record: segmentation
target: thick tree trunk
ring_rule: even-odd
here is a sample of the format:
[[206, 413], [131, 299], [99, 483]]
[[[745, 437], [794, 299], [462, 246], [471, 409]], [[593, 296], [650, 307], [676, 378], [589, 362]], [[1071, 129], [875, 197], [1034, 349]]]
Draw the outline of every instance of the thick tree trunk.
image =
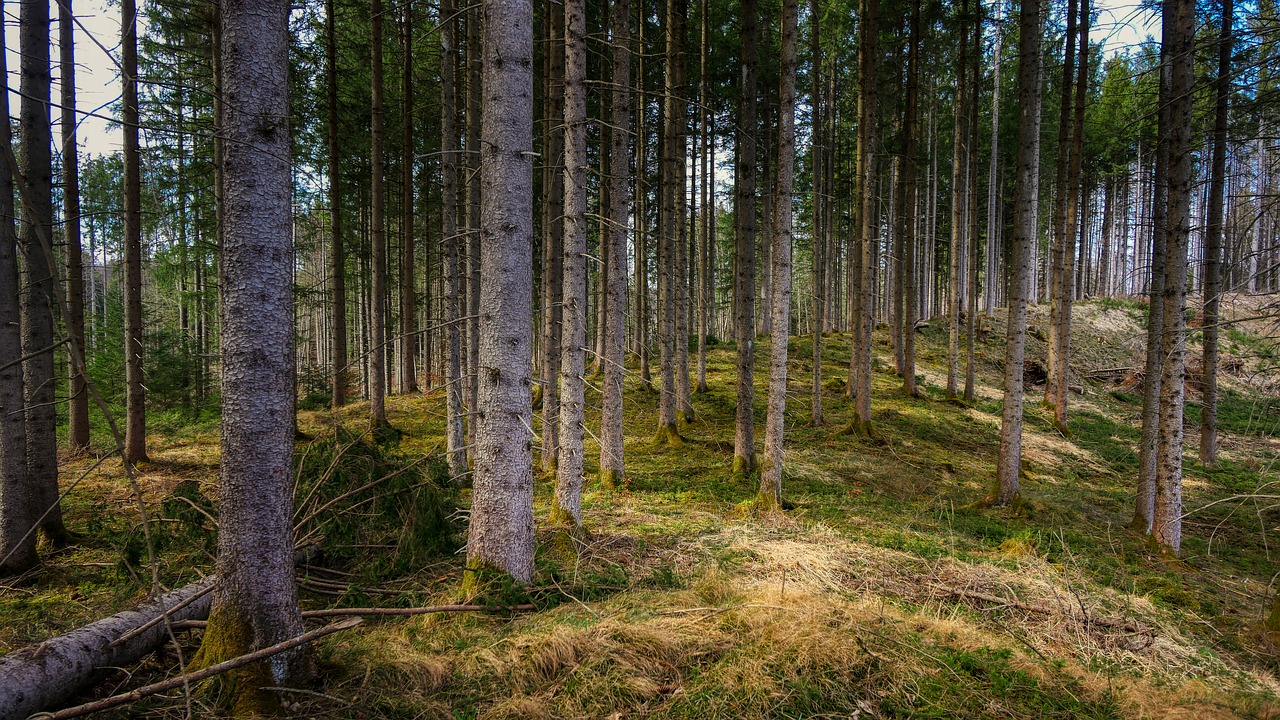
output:
[[1219, 58], [1216, 81], [1216, 101], [1207, 223], [1204, 242], [1203, 325], [1203, 388], [1201, 420], [1200, 460], [1203, 465], [1211, 467], [1217, 464], [1217, 377], [1219, 328], [1223, 241], [1224, 192], [1226, 169], [1227, 119], [1230, 87], [1233, 0], [1223, 0], [1221, 26], [1219, 37]]
[[1182, 508], [1183, 415], [1185, 396], [1187, 257], [1191, 218], [1190, 214], [1193, 174], [1193, 146], [1191, 136], [1195, 17], [1193, 0], [1170, 0], [1164, 7], [1163, 42], [1167, 45], [1170, 65], [1169, 123], [1168, 132], [1169, 155], [1165, 271], [1163, 298], [1164, 323], [1160, 353], [1164, 359], [1161, 371], [1160, 418], [1156, 458], [1155, 508], [1152, 534], [1159, 546], [1176, 555], [1180, 552]]
[[405, 1], [403, 7], [402, 38], [404, 54], [402, 72], [402, 222], [400, 328], [399, 346], [400, 354], [399, 391], [405, 394], [417, 391], [416, 362], [417, 358], [415, 242], [414, 215], [414, 176], [413, 77], [413, 25], [412, 2]]
[[332, 291], [331, 367], [332, 405], [335, 409], [346, 404], [346, 386], [349, 381], [347, 344], [346, 263], [345, 241], [342, 228], [342, 197], [340, 169], [341, 153], [339, 141], [339, 122], [337, 105], [338, 71], [335, 0], [326, 0], [326, 53], [328, 173], [329, 184]]
[[[0, 576], [21, 573], [37, 563], [35, 526], [42, 511], [37, 504], [34, 489], [28, 481], [26, 461], [26, 419], [24, 407], [20, 297], [18, 248], [15, 229], [14, 180], [10, 163], [6, 159], [0, 163], [0, 366], [0, 438]], [[9, 93], [0, 94], [0, 118], [4, 118], [0, 131], [0, 137], [6, 156], [13, 151], [9, 110]], [[0, 36], [0, 76], [7, 77], [7, 50], [4, 37]], [[4, 1], [0, 0], [0, 17]]]
[[1037, 236], [1040, 116], [1041, 112], [1042, 28], [1040, 0], [1023, 0], [1020, 12], [1019, 62], [1019, 120], [1017, 161], [1014, 195], [1015, 218], [1011, 252], [1008, 297], [1009, 312], [1005, 361], [1005, 392], [996, 482], [991, 494], [983, 501], [990, 504], [1005, 505], [1020, 502], [1019, 478], [1021, 467], [1023, 384], [1027, 322], [1027, 307], [1033, 263], [1032, 248]]
[[774, 298], [771, 313], [770, 378], [766, 424], [765, 451], [758, 502], [762, 508], [773, 509], [781, 506], [787, 375], [788, 342], [792, 288], [792, 255], [794, 167], [798, 16], [797, 0], [783, 0], [781, 11], [781, 43], [777, 164], [777, 183], [772, 201], [774, 220], [772, 267]]
[[[293, 308], [293, 255], [288, 110], [288, 3], [284, 0], [223, 0], [220, 7], [224, 44], [226, 166], [224, 204], [225, 237], [220, 267], [222, 346], [222, 426], [217, 577], [209, 623], [193, 666], [205, 667], [299, 635], [303, 630], [294, 572], [292, 520], [293, 451], [295, 408]], [[311, 673], [310, 657], [300, 648], [236, 672], [233, 703], [237, 715], [262, 712], [278, 707], [278, 694], [268, 690], [272, 686], [297, 686]]]
[[[124, 246], [123, 250], [124, 280], [126, 407], [125, 456], [130, 463], [147, 460], [145, 396], [143, 357], [142, 299], [140, 189], [140, 162], [138, 148], [137, 48], [136, 7], [134, 0], [121, 0], [122, 34], [122, 124], [124, 179]], [[40, 433], [36, 427], [29, 427], [29, 441]], [[47, 23], [41, 23], [46, 26], [45, 55], [47, 59]], [[52, 321], [50, 317], [50, 338], [52, 334]], [[50, 387], [49, 400], [53, 397]]]
[[481, 262], [486, 269], [480, 288], [480, 341], [479, 407], [476, 417], [475, 486], [469, 526], [466, 589], [478, 592], [489, 570], [525, 585], [532, 580], [534, 551], [531, 388], [532, 206], [533, 36], [531, 4], [522, 0], [484, 0], [483, 80], [484, 110], [480, 165], [482, 210], [480, 228]]
[[629, 143], [632, 117], [631, 68], [630, 0], [615, 0], [611, 17], [613, 62], [612, 81], [612, 118], [610, 130], [610, 151], [609, 201], [605, 263], [607, 269], [605, 338], [604, 371], [600, 447], [600, 481], [606, 487], [618, 487], [625, 481], [623, 417], [624, 352], [627, 279], [627, 240], [630, 215], [629, 172]]
[[[74, 21], [72, 15], [72, 0], [59, 2], [59, 33], [61, 101], [61, 111], [64, 239], [66, 244], [68, 318], [66, 322], [69, 339], [78, 348], [85, 348], [85, 327], [77, 132], [74, 39]], [[88, 450], [89, 442], [88, 395], [84, 376], [74, 370], [74, 363], [69, 363], [69, 389], [67, 445], [72, 454], [81, 454]]]
[[563, 325], [561, 374], [560, 423], [561, 434], [555, 499], [550, 521], [581, 527], [581, 493], [583, 482], [585, 419], [585, 348], [587, 340], [587, 173], [588, 167], [586, 125], [586, 15], [585, 0], [565, 0], [565, 91], [564, 95], [565, 147], [564, 183], [565, 187], [564, 279], [562, 301]]
[[29, 201], [21, 214], [20, 243], [25, 266], [24, 291], [21, 295], [23, 375], [26, 418], [26, 470], [34, 504], [32, 511], [46, 535], [57, 544], [69, 540], [63, 524], [58, 484], [55, 389], [54, 316], [56, 269], [46, 243], [53, 237], [50, 95], [49, 6], [36, 0], [23, 0], [20, 7], [21, 131], [20, 163]]
[[460, 150], [457, 123], [457, 105], [455, 71], [458, 59], [456, 36], [455, 0], [443, 0], [440, 10], [441, 26], [441, 105], [442, 233], [444, 245], [443, 259], [445, 323], [446, 435], [447, 459], [451, 477], [455, 483], [462, 483], [467, 468], [465, 446], [462, 371], [462, 327], [460, 237], [458, 222], [458, 173]]
[[758, 9], [756, 0], [742, 0], [742, 63], [737, 133], [735, 144], [737, 170], [734, 187], [735, 199], [734, 279], [736, 363], [737, 374], [735, 436], [733, 472], [738, 475], [748, 475], [754, 471], [756, 464], [754, 420], [755, 258], [756, 226], [756, 180], [757, 154], [755, 136], [757, 131], [756, 88]]

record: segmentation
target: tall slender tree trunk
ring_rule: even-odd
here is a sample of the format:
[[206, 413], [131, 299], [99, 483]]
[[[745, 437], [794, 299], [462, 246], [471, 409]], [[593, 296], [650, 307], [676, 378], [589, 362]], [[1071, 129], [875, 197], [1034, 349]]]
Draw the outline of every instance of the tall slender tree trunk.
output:
[[629, 188], [629, 143], [632, 119], [630, 0], [615, 0], [611, 16], [612, 48], [612, 117], [609, 134], [610, 142], [609, 209], [605, 230], [609, 235], [604, 259], [607, 267], [605, 342], [600, 452], [600, 481], [606, 487], [618, 487], [625, 481], [623, 415], [624, 354], [627, 278], [627, 260], [626, 245], [631, 206]]
[[542, 350], [543, 354], [542, 431], [542, 469], [549, 475], [556, 475], [560, 442], [560, 379], [562, 358], [564, 254], [563, 248], [565, 227], [564, 208], [564, 156], [565, 138], [564, 113], [565, 73], [565, 15], [548, 6], [551, 34], [549, 49], [548, 93], [544, 101], [547, 117], [546, 159], [549, 184], [546, 205], [548, 215], [544, 224], [543, 251], [544, 293]]
[[[137, 40], [135, 0], [121, 0], [122, 41], [122, 124], [124, 179], [124, 241], [123, 253], [125, 289], [124, 299], [125, 325], [126, 423], [124, 452], [127, 460], [134, 463], [147, 460], [145, 392], [143, 369], [143, 326], [141, 254], [140, 165], [138, 146]], [[29, 441], [40, 434], [37, 428], [29, 427]], [[52, 336], [52, 319], [50, 315], [48, 332]], [[47, 59], [47, 31], [44, 43]], [[48, 392], [52, 401], [52, 387]]]
[[331, 286], [332, 299], [331, 358], [332, 407], [337, 408], [346, 404], [346, 391], [349, 380], [347, 342], [346, 274], [346, 255], [342, 224], [342, 195], [340, 170], [341, 154], [338, 111], [338, 64], [336, 34], [337, 22], [335, 0], [326, 0], [326, 54], [328, 173], [330, 210]]
[[655, 440], [660, 444], [680, 445], [682, 441], [678, 431], [676, 358], [678, 294], [676, 286], [682, 280], [678, 277], [677, 246], [680, 242], [681, 215], [678, 211], [677, 197], [682, 191], [678, 166], [686, 160], [678, 149], [684, 145], [679, 125], [684, 115], [680, 93], [680, 76], [679, 67], [682, 62], [682, 17], [686, 8], [683, 0], [667, 0], [665, 26], [666, 58], [661, 186], [662, 203], [660, 216], [659, 253], [660, 376], [659, 427]]
[[467, 547], [467, 569], [463, 587], [473, 593], [480, 590], [491, 572], [525, 585], [532, 580], [534, 553], [531, 386], [532, 325], [530, 320], [532, 291], [533, 49], [532, 4], [524, 0], [484, 0], [483, 93], [485, 98], [480, 162], [481, 184], [480, 261], [486, 269], [480, 287], [480, 355], [477, 361], [486, 369], [478, 375], [480, 403], [476, 417], [475, 481]]
[[[85, 348], [85, 328], [78, 155], [76, 124], [76, 105], [73, 0], [59, 2], [59, 38], [61, 85], [61, 111], [64, 239], [66, 244], [68, 317], [66, 321], [69, 340], [79, 348]], [[69, 364], [68, 447], [73, 454], [81, 454], [89, 449], [88, 395], [84, 376], [75, 370], [73, 361]]]
[[742, 50], [738, 120], [735, 145], [736, 159], [735, 198], [734, 279], [736, 363], [737, 378], [733, 472], [737, 475], [748, 475], [756, 469], [754, 417], [755, 264], [757, 151], [755, 139], [758, 125], [756, 109], [757, 82], [758, 0], [743, 0], [741, 7], [742, 17]]
[[458, 175], [460, 148], [457, 124], [457, 104], [455, 71], [458, 59], [456, 36], [457, 25], [455, 0], [442, 0], [440, 11], [441, 25], [441, 104], [442, 233], [444, 246], [443, 260], [445, 321], [446, 435], [447, 459], [451, 477], [455, 483], [461, 483], [466, 470], [462, 372], [462, 316], [460, 238], [458, 222]]
[[710, 122], [710, 92], [707, 69], [710, 50], [708, 44], [708, 0], [703, 0], [701, 8], [699, 103], [700, 144], [699, 203], [700, 215], [698, 219], [699, 257], [697, 328], [698, 342], [695, 392], [702, 393], [707, 392], [707, 338], [710, 328], [714, 303], [714, 270], [712, 261], [714, 250], [713, 228], [714, 224], [713, 188], [710, 173], [711, 157], [714, 151]]
[[1207, 223], [1204, 242], [1203, 326], [1203, 390], [1201, 420], [1200, 460], [1207, 468], [1217, 464], [1217, 370], [1219, 349], [1218, 345], [1222, 275], [1224, 192], [1226, 169], [1227, 118], [1230, 89], [1232, 42], [1233, 0], [1223, 0], [1216, 85], [1216, 99]]
[[[217, 577], [209, 623], [193, 665], [203, 668], [294, 637], [303, 631], [294, 572], [291, 498], [295, 407], [293, 307], [293, 260], [289, 114], [289, 3], [284, 0], [220, 0], [226, 104], [222, 131], [227, 138], [224, 207], [225, 233], [220, 274], [222, 289], [222, 426]], [[233, 709], [236, 715], [268, 714], [279, 710], [277, 687], [296, 687], [312, 673], [309, 654], [301, 647], [235, 671]]]
[[1194, 149], [1191, 136], [1195, 17], [1193, 0], [1169, 0], [1164, 7], [1163, 43], [1167, 45], [1170, 65], [1168, 202], [1165, 239], [1164, 325], [1160, 352], [1164, 359], [1161, 370], [1160, 419], [1156, 458], [1155, 509], [1152, 532], [1157, 545], [1176, 555], [1180, 552], [1182, 503], [1183, 420], [1186, 368], [1186, 329], [1187, 255], [1190, 232]]
[[560, 383], [560, 421], [561, 439], [554, 506], [551, 514], [552, 522], [568, 523], [576, 528], [581, 528], [581, 493], [583, 481], [585, 418], [585, 348], [587, 340], [587, 173], [589, 162], [587, 157], [586, 78], [586, 0], [565, 0], [565, 82], [564, 105], [565, 131], [565, 196], [564, 275], [562, 302], [564, 331]]
[[971, 78], [967, 128], [968, 139], [966, 192], [968, 237], [967, 266], [968, 276], [967, 288], [966, 327], [966, 364], [963, 400], [971, 404], [975, 399], [976, 371], [976, 333], [979, 287], [979, 254], [980, 248], [978, 228], [978, 107], [981, 93], [982, 17], [981, 3], [975, 3], [975, 13], [973, 19]]
[[896, 235], [901, 249], [899, 255], [903, 269], [903, 311], [902, 334], [903, 362], [901, 370], [905, 392], [912, 396], [918, 395], [916, 379], [915, 325], [919, 316], [919, 279], [917, 269], [917, 167], [918, 84], [920, 31], [920, 0], [913, 0], [908, 29], [909, 41], [906, 92], [903, 125], [903, 157], [897, 181], [898, 207]]
[[822, 337], [826, 322], [826, 258], [823, 220], [825, 215], [826, 200], [823, 190], [825, 149], [820, 139], [824, 137], [824, 125], [822, 99], [820, 24], [819, 0], [810, 0], [810, 50], [812, 59], [810, 101], [812, 111], [811, 150], [812, 194], [811, 208], [812, 276], [813, 289], [812, 296], [813, 318], [812, 353], [811, 402], [810, 424], [815, 427], [824, 425], [822, 396]]
[[959, 356], [962, 306], [964, 299], [962, 293], [967, 235], [967, 166], [969, 161], [967, 105], [968, 101], [967, 76], [969, 36], [971, 22], [969, 1], [965, 0], [956, 10], [960, 18], [958, 61], [956, 72], [956, 91], [953, 107], [953, 120], [954, 130], [951, 181], [952, 188], [951, 221], [951, 241], [949, 251], [948, 306], [948, 351], [947, 398], [953, 400], [959, 398]]
[[416, 304], [415, 238], [414, 219], [414, 147], [413, 100], [413, 22], [412, 1], [405, 1], [403, 7], [402, 40], [404, 52], [402, 74], [402, 241], [400, 323], [400, 354], [399, 391], [404, 394], [417, 392], [417, 364], [418, 346], [416, 328], [417, 315]]
[[1009, 270], [1007, 342], [1005, 357], [1005, 392], [996, 482], [991, 494], [982, 501], [986, 504], [1005, 505], [1020, 503], [1019, 477], [1021, 468], [1023, 385], [1027, 322], [1027, 306], [1033, 269], [1033, 245], [1037, 237], [1042, 63], [1042, 24], [1040, 0], [1023, 0], [1020, 11], [1019, 64], [1019, 118], [1017, 160], [1014, 194], [1015, 216]]
[[[35, 489], [28, 479], [26, 460], [26, 418], [24, 404], [20, 294], [17, 236], [15, 230], [14, 181], [11, 163], [12, 141], [9, 108], [9, 92], [0, 94], [0, 137], [6, 157], [0, 164], [0, 576], [22, 573], [38, 563], [35, 527], [43, 510], [38, 504]], [[0, 76], [8, 77], [6, 38], [0, 32]], [[0, 17], [5, 5], [0, 0]]]
[[994, 319], [997, 300], [997, 283], [1000, 252], [999, 245], [996, 241], [999, 225], [1000, 197], [997, 189], [999, 185], [999, 132], [1000, 98], [1003, 44], [1003, 29], [999, 3], [994, 20], [993, 85], [990, 154], [988, 174], [986, 256], [984, 294], [984, 308], [987, 318]]
[[468, 442], [473, 458], [476, 451], [479, 404], [480, 317], [483, 256], [481, 224], [483, 195], [481, 174], [482, 96], [482, 73], [487, 61], [482, 49], [481, 7], [472, 3], [466, 11], [467, 55], [465, 63], [468, 73], [466, 114], [467, 126], [466, 150], [468, 186], [467, 203], [469, 217], [466, 237], [468, 290], [467, 295], [468, 310], [467, 351], [468, 400], [467, 405], [469, 420], [467, 424]]
[[858, 173], [859, 179], [860, 264], [858, 288], [859, 305], [853, 365], [858, 370], [854, 390], [856, 431], [860, 434], [872, 434], [871, 413], [872, 331], [874, 327], [874, 247], [877, 242], [876, 232], [874, 183], [876, 178], [875, 141], [874, 125], [877, 110], [878, 16], [878, 0], [861, 0], [862, 6], [860, 69], [863, 84], [860, 101]]
[[369, 376], [370, 420], [375, 430], [388, 426], [385, 406], [386, 384], [386, 310], [387, 300], [386, 277], [387, 272], [385, 224], [384, 157], [383, 121], [384, 117], [384, 91], [382, 39], [383, 11], [382, 0], [371, 0], [371, 27], [370, 34], [372, 87], [371, 92], [371, 158], [370, 213], [372, 280], [371, 292]]
[[[783, 0], [781, 8], [781, 44], [776, 188], [772, 199], [774, 220], [772, 267], [774, 300], [771, 310], [770, 376], [766, 425], [765, 451], [758, 502], [763, 508], [779, 508], [781, 504], [787, 375], [788, 342], [792, 288], [792, 256], [794, 167], [798, 16], [797, 0]], [[815, 336], [820, 334], [815, 327]]]

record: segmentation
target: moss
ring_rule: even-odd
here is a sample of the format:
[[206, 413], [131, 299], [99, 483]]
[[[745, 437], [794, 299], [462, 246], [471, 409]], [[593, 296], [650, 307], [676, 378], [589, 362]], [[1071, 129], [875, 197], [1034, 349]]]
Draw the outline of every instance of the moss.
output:
[[470, 558], [467, 562], [463, 575], [461, 590], [463, 599], [475, 603], [495, 607], [508, 607], [524, 603], [529, 601], [529, 596], [525, 586], [513, 578], [508, 572], [477, 558]]
[[732, 464], [732, 473], [734, 477], [745, 478], [752, 474], [756, 470], [755, 454], [749, 455], [735, 455]]
[[658, 446], [681, 447], [684, 443], [684, 438], [680, 435], [677, 424], [661, 425], [653, 438], [653, 445]]
[[[235, 718], [246, 718], [279, 715], [282, 711], [277, 694], [266, 689], [274, 685], [267, 661], [259, 661], [222, 674], [206, 681], [201, 690], [214, 698], [216, 704], [230, 710]], [[232, 608], [218, 607], [211, 612], [199, 651], [187, 665], [187, 671], [191, 672], [239, 657], [252, 650], [252, 631], [247, 621]]]
[[625, 485], [626, 477], [624, 473], [610, 468], [601, 468], [598, 475], [598, 480], [602, 487], [610, 490], [617, 489]]
[[571, 511], [563, 507], [558, 501], [553, 499], [548, 520], [549, 524], [568, 526], [572, 528], [581, 528], [581, 518], [575, 518]]

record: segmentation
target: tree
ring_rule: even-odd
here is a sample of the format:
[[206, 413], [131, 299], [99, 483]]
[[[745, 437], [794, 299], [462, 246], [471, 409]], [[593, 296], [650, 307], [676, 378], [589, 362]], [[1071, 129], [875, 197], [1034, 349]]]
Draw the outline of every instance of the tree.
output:
[[[9, 109], [9, 93], [0, 94], [0, 116], [3, 120], [0, 135], [6, 157], [0, 160], [0, 501], [0, 576], [21, 573], [37, 563], [35, 526], [40, 513], [26, 467], [26, 421], [24, 401], [19, 295], [20, 291], [12, 166], [8, 159], [13, 156]], [[4, 37], [0, 32], [0, 75], [7, 77], [7, 54]], [[0, 0], [0, 16], [3, 16], [3, 0]]]
[[[793, 226], [792, 197], [794, 185], [795, 125], [798, 16], [797, 0], [782, 0], [782, 15], [777, 159], [777, 179], [773, 198], [774, 232], [771, 258], [774, 296], [771, 319], [770, 372], [764, 458], [758, 502], [764, 509], [777, 509], [781, 504], [787, 375], [788, 340], [792, 289], [792, 240]], [[815, 326], [815, 335], [821, 331]]]
[[825, 329], [826, 291], [825, 229], [822, 224], [825, 208], [823, 196], [823, 183], [825, 176], [823, 165], [824, 154], [827, 150], [819, 139], [823, 135], [821, 55], [819, 7], [818, 0], [810, 0], [810, 52], [812, 56], [810, 102], [812, 113], [811, 170], [812, 174], [811, 231], [812, 250], [813, 312], [811, 399], [811, 424], [816, 427], [824, 424], [822, 400], [822, 335]]
[[446, 394], [446, 448], [450, 475], [455, 483], [461, 482], [466, 469], [462, 372], [462, 286], [459, 230], [458, 225], [458, 169], [460, 152], [457, 122], [457, 106], [455, 72], [458, 56], [456, 41], [457, 22], [454, 16], [456, 5], [454, 0], [443, 0], [440, 10], [441, 24], [441, 105], [442, 235], [444, 244], [445, 364]]
[[336, 0], [326, 0], [326, 91], [329, 199], [330, 221], [332, 323], [330, 344], [331, 359], [332, 407], [339, 408], [346, 404], [346, 387], [348, 380], [347, 362], [346, 257], [342, 223], [342, 194], [340, 180], [341, 149], [339, 138], [338, 95], [338, 65], [336, 31]]
[[968, 177], [967, 166], [971, 159], [971, 149], [968, 145], [967, 110], [967, 63], [970, 13], [968, 0], [955, 9], [959, 20], [958, 47], [958, 59], [956, 71], [956, 89], [953, 104], [953, 144], [951, 182], [952, 186], [951, 227], [951, 242], [949, 251], [948, 322], [948, 351], [947, 398], [952, 401], [958, 398], [959, 344], [963, 296], [961, 292], [965, 273], [965, 249], [967, 241], [967, 192], [972, 189], [966, 188]]
[[632, 100], [630, 85], [631, 55], [630, 0], [615, 0], [611, 17], [613, 61], [612, 92], [612, 116], [610, 136], [609, 212], [605, 231], [608, 235], [605, 258], [608, 282], [605, 291], [606, 309], [604, 371], [600, 450], [600, 481], [606, 487], [620, 486], [625, 477], [623, 419], [624, 350], [627, 278], [627, 262], [626, 243], [631, 204], [628, 190], [629, 154], [628, 144], [631, 132]]
[[859, 50], [861, 89], [859, 100], [858, 168], [859, 194], [858, 198], [859, 252], [858, 282], [856, 289], [858, 306], [851, 369], [855, 382], [850, 385], [855, 399], [855, 416], [853, 429], [859, 434], [870, 435], [874, 433], [871, 418], [872, 333], [874, 322], [874, 249], [878, 224], [875, 218], [876, 197], [872, 186], [876, 179], [875, 138], [874, 125], [877, 111], [878, 11], [878, 0], [862, 0], [861, 42]]
[[[658, 261], [660, 372], [659, 427], [654, 441], [659, 444], [679, 445], [683, 442], [678, 429], [677, 402], [680, 392], [677, 387], [677, 381], [687, 384], [688, 374], [677, 378], [677, 332], [680, 327], [676, 317], [680, 307], [677, 286], [684, 280], [680, 277], [677, 246], [681, 244], [680, 228], [683, 220], [677, 198], [683, 191], [680, 170], [684, 162], [684, 137], [680, 129], [684, 122], [685, 107], [680, 98], [681, 78], [680, 68], [683, 63], [683, 18], [686, 7], [683, 0], [667, 0], [665, 23], [665, 95], [663, 105], [663, 125], [661, 198]], [[687, 350], [687, 335], [683, 340]]]
[[400, 330], [399, 345], [400, 354], [399, 391], [404, 394], [417, 392], [416, 363], [417, 358], [415, 244], [414, 213], [414, 181], [413, 64], [413, 24], [412, 3], [406, 0], [403, 4], [402, 40], [404, 56], [402, 66], [402, 218]]
[[1217, 374], [1224, 221], [1224, 193], [1226, 169], [1227, 122], [1231, 79], [1233, 0], [1222, 0], [1216, 91], [1208, 213], [1204, 242], [1203, 328], [1203, 364], [1204, 371], [1201, 423], [1200, 460], [1204, 466], [1215, 466], [1217, 461]]
[[20, 249], [25, 262], [24, 291], [21, 295], [22, 362], [26, 421], [26, 473], [31, 489], [34, 514], [47, 537], [60, 545], [71, 539], [63, 524], [58, 485], [54, 357], [54, 311], [56, 274], [51, 245], [53, 223], [50, 103], [49, 5], [35, 0], [23, 0], [20, 6], [21, 95], [20, 116], [22, 141], [20, 151], [21, 174], [26, 190], [20, 228]]
[[1009, 269], [1007, 342], [1005, 357], [1005, 389], [996, 482], [992, 491], [981, 503], [993, 505], [1008, 505], [1020, 502], [1019, 476], [1021, 468], [1023, 390], [1027, 324], [1027, 307], [1032, 269], [1032, 248], [1037, 236], [1038, 205], [1037, 196], [1039, 170], [1042, 52], [1040, 0], [1022, 0], [1019, 24], [1019, 62], [1018, 87], [1019, 114], [1017, 158], [1014, 193], [1014, 225]]
[[[59, 40], [61, 83], [61, 116], [64, 237], [66, 244], [68, 314], [66, 321], [68, 336], [72, 343], [81, 349], [85, 348], [85, 330], [79, 186], [79, 164], [77, 139], [74, 34], [74, 20], [72, 14], [72, 0], [63, 0], [59, 5]], [[88, 451], [89, 440], [88, 395], [85, 376], [74, 369], [74, 363], [69, 363], [69, 384], [67, 444], [73, 455]]]
[[385, 222], [383, 135], [384, 101], [382, 34], [383, 11], [382, 0], [371, 0], [370, 23], [371, 72], [371, 166], [370, 208], [371, 256], [372, 274], [369, 325], [369, 380], [370, 420], [375, 432], [388, 426], [385, 404], [386, 388], [386, 330], [387, 272]]
[[[217, 576], [213, 604], [201, 648], [191, 665], [209, 666], [299, 635], [303, 630], [294, 571], [292, 513], [294, 414], [293, 256], [289, 146], [289, 3], [285, 0], [222, 0], [219, 10], [224, 39], [221, 58], [226, 98], [222, 130], [226, 137], [223, 218], [225, 225], [220, 272], [222, 291], [222, 426]], [[237, 716], [278, 712], [278, 687], [297, 687], [312, 671], [309, 655], [299, 648], [235, 671], [232, 702]]]
[[146, 460], [146, 396], [144, 370], [142, 287], [140, 165], [138, 145], [139, 116], [138, 111], [137, 25], [135, 0], [121, 0], [122, 42], [122, 124], [124, 171], [124, 256], [125, 290], [126, 406], [125, 459], [134, 463]]
[[527, 585], [532, 579], [534, 558], [531, 396], [532, 374], [531, 280], [533, 169], [532, 134], [532, 5], [525, 0], [484, 0], [483, 91], [485, 99], [480, 148], [481, 198], [480, 248], [485, 271], [480, 288], [480, 343], [479, 404], [476, 418], [475, 483], [468, 535], [465, 587], [472, 592], [480, 590], [487, 570]]
[[542, 379], [542, 470], [549, 475], [556, 475], [559, 451], [560, 377], [562, 360], [564, 253], [564, 185], [563, 158], [565, 137], [564, 110], [565, 55], [563, 46], [565, 37], [564, 16], [549, 5], [548, 11], [550, 35], [545, 97], [547, 137], [544, 143], [546, 162], [543, 188], [547, 206], [543, 216], [543, 322], [541, 375]]
[[1180, 552], [1182, 504], [1183, 414], [1185, 395], [1187, 257], [1190, 232], [1194, 148], [1191, 137], [1195, 17], [1193, 0], [1169, 0], [1164, 7], [1163, 43], [1167, 45], [1170, 70], [1169, 121], [1167, 132], [1169, 151], [1167, 213], [1165, 239], [1165, 280], [1163, 290], [1163, 333], [1159, 349], [1162, 356], [1159, 428], [1156, 458], [1155, 497], [1152, 533], [1157, 545], [1175, 555]]
[[754, 382], [756, 197], [757, 152], [755, 135], [757, 131], [756, 90], [758, 18], [757, 0], [742, 0], [742, 25], [741, 78], [736, 142], [736, 173], [734, 189], [734, 280], [736, 363], [737, 372], [735, 433], [733, 471], [734, 475], [748, 475], [754, 471], [756, 464], [754, 418]]
[[903, 154], [899, 173], [896, 204], [899, 209], [897, 217], [897, 231], [903, 268], [903, 311], [902, 336], [903, 358], [902, 374], [905, 392], [912, 396], [917, 396], [915, 365], [915, 325], [918, 319], [919, 307], [917, 265], [916, 208], [918, 204], [916, 184], [918, 95], [920, 4], [919, 0], [913, 0], [908, 28], [909, 40], [906, 92], [903, 125]]
[[560, 382], [560, 429], [561, 433], [553, 522], [567, 522], [576, 528], [581, 526], [581, 492], [583, 481], [585, 418], [585, 355], [587, 316], [587, 172], [588, 168], [586, 126], [586, 0], [565, 0], [565, 91], [564, 95], [565, 145], [564, 181], [566, 193], [564, 245], [564, 277], [562, 302], [563, 324], [563, 346]]

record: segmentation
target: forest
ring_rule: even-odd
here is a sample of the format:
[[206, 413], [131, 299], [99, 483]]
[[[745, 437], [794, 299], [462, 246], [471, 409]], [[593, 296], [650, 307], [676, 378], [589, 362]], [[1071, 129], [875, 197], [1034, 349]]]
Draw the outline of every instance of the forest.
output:
[[[89, 11], [74, 0], [0, 0], [0, 115], [0, 571], [0, 719], [258, 717], [355, 718], [1280, 718], [1280, 455], [1280, 13], [1274, 0], [1018, 0], [152, 0], [117, 0]], [[106, 70], [112, 102], [87, 104], [82, 94]], [[89, 139], [89, 120], [107, 122], [118, 147]]]

